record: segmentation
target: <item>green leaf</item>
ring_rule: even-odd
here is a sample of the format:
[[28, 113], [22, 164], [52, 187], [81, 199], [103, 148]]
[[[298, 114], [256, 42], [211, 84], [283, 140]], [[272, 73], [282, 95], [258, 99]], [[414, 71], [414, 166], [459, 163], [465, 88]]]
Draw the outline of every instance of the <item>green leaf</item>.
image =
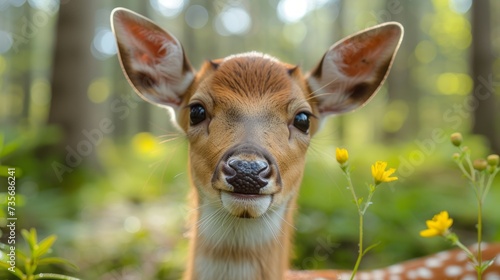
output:
[[17, 139], [9, 143], [5, 144], [2, 145], [2, 149], [0, 151], [0, 158], [3, 158], [13, 153], [21, 148], [23, 143], [22, 144], [22, 139]]
[[37, 232], [35, 228], [31, 228], [30, 231], [32, 238], [33, 241], [35, 245], [39, 242], [38, 241]]
[[15, 168], [15, 177], [22, 177], [23, 173], [22, 169], [16, 166], [2, 165], [0, 163], [0, 176], [3, 177], [8, 177], [12, 175], [13, 173], [13, 171], [8, 169]]
[[22, 229], [21, 232], [23, 236], [26, 240], [28, 240], [30, 235], [30, 231], [26, 229]]
[[490, 260], [484, 261], [482, 262], [480, 267], [479, 268], [481, 273], [482, 273], [489, 267], [494, 263], [495, 259], [495, 258]]
[[80, 280], [80, 279], [73, 277], [59, 274], [49, 273], [41, 273], [34, 276], [34, 279], [52, 279], [71, 280]]
[[34, 252], [35, 249], [37, 244], [37, 239], [36, 230], [34, 229], [32, 229], [29, 231], [25, 229], [22, 229], [21, 233], [23, 237], [28, 244], [31, 252]]
[[0, 153], [1, 155], [3, 150], [5, 137], [3, 133], [1, 133], [0, 136]]
[[364, 255], [369, 251], [378, 246], [382, 243], [380, 241], [378, 242], [373, 244], [367, 247], [362, 254], [363, 255]]
[[57, 238], [57, 236], [53, 235], [51, 235], [39, 242], [38, 245], [34, 253], [34, 257], [37, 258], [38, 258], [46, 254], [51, 248], [53, 244]]
[[25, 275], [19, 268], [15, 267], [14, 266], [13, 272], [10, 268], [12, 267], [8, 263], [4, 261], [0, 261], [0, 267], [2, 267], [9, 271], [9, 272], [13, 274], [19, 278], [21, 279], [25, 279], [26, 276]]
[[39, 266], [44, 265], [55, 264], [59, 264], [68, 266], [74, 270], [77, 271], [79, 270], [78, 266], [65, 259], [56, 257], [48, 257], [50, 258], [45, 258], [39, 259], [38, 264]]
[[34, 264], [32, 259], [26, 259], [25, 264], [25, 271], [28, 275], [32, 275], [36, 270], [37, 267], [36, 264]]
[[362, 197], [358, 198], [358, 200], [357, 205], [361, 205], [364, 199], [365, 198]]
[[28, 258], [25, 253], [19, 250], [16, 250], [16, 255], [17, 259], [22, 260], [20, 261], [26, 262], [26, 261]]
[[1, 243], [0, 241], [0, 250], [8, 252], [9, 250], [10, 252], [10, 246], [4, 243]]
[[9, 266], [10, 268], [10, 266], [11, 265], [6, 262], [2, 260], [0, 260], [0, 267], [6, 268], [6, 270]]

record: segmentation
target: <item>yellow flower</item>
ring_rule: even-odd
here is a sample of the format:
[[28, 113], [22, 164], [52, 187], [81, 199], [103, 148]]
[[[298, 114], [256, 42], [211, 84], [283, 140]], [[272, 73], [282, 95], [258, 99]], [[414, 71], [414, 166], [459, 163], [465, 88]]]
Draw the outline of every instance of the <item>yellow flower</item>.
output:
[[342, 148], [336, 148], [336, 159], [338, 163], [342, 165], [348, 161], [348, 151], [346, 149]]
[[150, 156], [154, 155], [154, 152], [158, 152], [159, 146], [155, 136], [147, 132], [142, 132], [135, 135], [132, 140], [132, 145], [133, 149], [138, 155], [145, 156]]
[[427, 220], [426, 222], [428, 229], [423, 230], [420, 232], [420, 236], [425, 237], [444, 236], [448, 234], [449, 233], [449, 229], [453, 223], [453, 219], [449, 218], [449, 215], [447, 211], [443, 211], [438, 214], [435, 215], [432, 219], [433, 220]]
[[375, 185], [384, 182], [389, 182], [394, 181], [399, 179], [396, 177], [389, 177], [397, 170], [393, 168], [390, 168], [386, 171], [387, 163], [388, 162], [378, 161], [373, 165], [371, 167], [372, 175], [375, 181]]

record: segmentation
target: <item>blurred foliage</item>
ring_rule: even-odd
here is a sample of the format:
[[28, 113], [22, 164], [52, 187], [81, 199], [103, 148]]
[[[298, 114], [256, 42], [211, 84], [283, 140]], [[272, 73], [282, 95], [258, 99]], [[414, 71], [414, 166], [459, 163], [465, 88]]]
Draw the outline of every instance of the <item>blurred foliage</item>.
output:
[[[437, 211], [448, 210], [455, 219], [454, 231], [462, 235], [466, 244], [473, 244], [475, 238], [476, 208], [473, 190], [467, 185], [467, 181], [456, 167], [451, 157], [456, 148], [447, 141], [436, 145], [432, 154], [425, 154], [424, 150], [406, 145], [386, 147], [374, 144], [350, 148], [350, 159], [353, 172], [357, 174], [353, 184], [362, 186], [363, 182], [371, 181], [369, 166], [377, 160], [387, 159], [391, 162], [400, 164], [397, 174], [400, 179], [396, 182], [380, 187], [365, 218], [366, 244], [382, 243], [365, 256], [362, 267], [371, 268], [382, 266], [449, 248], [450, 246], [434, 240], [425, 240], [418, 235], [419, 231], [425, 228], [425, 220]], [[347, 187], [347, 183], [342, 175], [334, 157], [334, 147], [320, 148], [320, 155], [313, 155], [317, 151], [313, 145], [299, 199], [300, 208], [298, 212], [295, 248], [298, 256], [294, 262], [297, 268], [308, 269], [334, 267], [339, 268], [350, 268], [356, 260], [358, 227], [356, 209]], [[497, 178], [485, 204], [486, 240], [493, 241], [500, 239], [499, 222], [495, 214], [499, 207], [495, 202], [500, 196], [500, 182]], [[487, 153], [482, 138], [468, 136], [467, 142], [475, 153], [473, 157], [485, 157]], [[419, 162], [414, 161], [419, 156]], [[402, 163], [408, 162], [406, 167]], [[322, 258], [326, 254], [328, 258]]]
[[[73, 167], [67, 164], [69, 150], [64, 145], [63, 127], [47, 124], [52, 90], [50, 82], [52, 51], [58, 9], [45, 9], [40, 1], [0, 1], [0, 78], [0, 172], [15, 166], [19, 176], [17, 186], [18, 228], [35, 228], [41, 236], [58, 235], [58, 242], [53, 245], [57, 255], [79, 265], [80, 271], [71, 274], [83, 279], [179, 279], [187, 259], [186, 223], [191, 209], [186, 200], [190, 187], [187, 173], [187, 141], [169, 123], [164, 110], [145, 105], [133, 92], [121, 73], [112, 47], [105, 43], [110, 41], [109, 13], [116, 5], [124, 6], [144, 14], [166, 27], [182, 41], [192, 63], [197, 66], [205, 59], [256, 49], [299, 64], [305, 69], [312, 67], [331, 44], [343, 36], [380, 22], [392, 20], [401, 21], [408, 31], [387, 84], [369, 105], [355, 113], [330, 120], [323, 124], [323, 131], [312, 140], [296, 216], [293, 267], [302, 269], [331, 268], [351, 268], [357, 257], [357, 215], [342, 175], [335, 161], [335, 148], [339, 146], [349, 148], [352, 171], [359, 175], [353, 183], [360, 185], [369, 180], [369, 166], [377, 160], [388, 160], [390, 166], [398, 166], [398, 181], [380, 188], [366, 217], [367, 244], [382, 242], [363, 259], [362, 268], [379, 267], [450, 248], [438, 240], [425, 240], [418, 236], [429, 216], [446, 209], [455, 220], [454, 229], [466, 244], [474, 243], [476, 218], [474, 195], [450, 159], [454, 148], [448, 141], [448, 135], [457, 130], [462, 131], [476, 158], [488, 155], [486, 139], [468, 134], [471, 110], [466, 97], [474, 89], [468, 69], [468, 53], [472, 38], [467, 1], [436, 0], [430, 1], [295, 1], [300, 4], [314, 2], [300, 13], [294, 8], [283, 18], [288, 2], [283, 0], [255, 1], [172, 1], [183, 5], [176, 13], [158, 5], [169, 1], [88, 1], [96, 6], [95, 15], [87, 18], [95, 28], [94, 41], [88, 43], [95, 63], [100, 66], [85, 91], [93, 110], [81, 118], [111, 119], [115, 129], [93, 145], [91, 155], [83, 156]], [[500, 182], [497, 178], [486, 202], [484, 215], [485, 241], [500, 241], [500, 220], [496, 217], [500, 207]], [[229, 34], [223, 20], [230, 22], [231, 11], [241, 13], [242, 8], [251, 18], [251, 27], [238, 34]], [[1, 193], [0, 229], [6, 226], [5, 193]], [[494, 82], [500, 71], [500, 59], [496, 53], [492, 71]], [[500, 30], [499, 16], [492, 17], [493, 35]], [[4, 51], [6, 31], [12, 36], [12, 47]], [[55, 174], [54, 163], [68, 167], [59, 177]], [[498, 15], [500, 1], [491, 1], [493, 15]], [[203, 10], [199, 6], [206, 10], [208, 18], [204, 25], [199, 20]], [[492, 38], [493, 49], [500, 50], [500, 39]], [[100, 126], [97, 122], [88, 122], [88, 132]], [[61, 267], [53, 267], [53, 273], [66, 273]], [[29, 35], [23, 33], [23, 26], [31, 27]], [[0, 271], [0, 278], [7, 279], [11, 276]], [[80, 106], [69, 102], [68, 108]], [[498, 84], [489, 85], [497, 91]], [[80, 133], [81, 140], [90, 141]], [[399, 88], [397, 81], [405, 81]]]
[[[61, 274], [51, 273], [37, 273], [38, 267], [57, 264], [61, 265], [65, 265], [77, 270], [77, 266], [64, 259], [56, 257], [46, 257], [51, 251], [52, 246], [56, 240], [56, 236], [54, 235], [49, 236], [39, 242], [38, 241], [36, 229], [26, 230], [21, 231], [23, 237], [28, 245], [29, 253], [23, 252], [17, 249], [12, 251], [12, 247], [6, 244], [0, 244], [2, 252], [2, 257], [0, 260], [0, 267], [8, 270], [17, 277], [22, 280], [49, 279], [74, 280], [79, 280], [79, 279]], [[24, 268], [24, 272], [21, 268], [19, 264], [23, 264]], [[11, 259], [11, 254], [15, 254], [14, 259]]]
[[[27, 158], [34, 159], [39, 146], [35, 145], [2, 162], [12, 166], [22, 165], [24, 176], [20, 178], [18, 187], [25, 201], [19, 211], [19, 227], [37, 227], [40, 232], [58, 235], [60, 242], [54, 245], [60, 256], [77, 264], [81, 269], [75, 276], [85, 279], [119, 279], [126, 276], [136, 279], [179, 279], [187, 259], [186, 220], [190, 212], [185, 200], [188, 192], [188, 180], [186, 172], [187, 144], [184, 138], [170, 135], [160, 138], [144, 132], [136, 135], [127, 141], [117, 142], [106, 138], [97, 149], [99, 169], [81, 166], [64, 178], [65, 182], [80, 185], [72, 189], [55, 188], [48, 185], [51, 161], [26, 164]], [[405, 144], [388, 147], [377, 144], [366, 144], [362, 147], [352, 145], [350, 156], [351, 166], [356, 173], [355, 184], [362, 186], [363, 182], [371, 180], [369, 166], [377, 159], [387, 159], [392, 163], [415, 160], [417, 154], [423, 158], [418, 164], [409, 164], [408, 171], [399, 173], [400, 180], [380, 188], [366, 217], [365, 235], [368, 243], [382, 242], [363, 261], [362, 268], [374, 268], [449, 248], [446, 243], [420, 238], [418, 232], [425, 227], [425, 220], [437, 211], [448, 210], [455, 220], [454, 231], [460, 234], [465, 244], [473, 244], [475, 237], [475, 200], [465, 178], [461, 177], [451, 158], [455, 148], [448, 141], [436, 145], [435, 152], [427, 155], [420, 149]], [[345, 181], [335, 160], [334, 146], [319, 143], [327, 132], [322, 132], [312, 144], [308, 157], [304, 180], [299, 199], [299, 208], [297, 212], [293, 267], [303, 269], [328, 268], [351, 268], [355, 261], [357, 248], [357, 214]], [[485, 241], [500, 241], [500, 222], [496, 217], [499, 205], [493, 202], [500, 200], [500, 182], [497, 178], [485, 205]], [[475, 157], [485, 156], [484, 141], [479, 137], [466, 136]], [[54, 272], [62, 273], [58, 267]]]

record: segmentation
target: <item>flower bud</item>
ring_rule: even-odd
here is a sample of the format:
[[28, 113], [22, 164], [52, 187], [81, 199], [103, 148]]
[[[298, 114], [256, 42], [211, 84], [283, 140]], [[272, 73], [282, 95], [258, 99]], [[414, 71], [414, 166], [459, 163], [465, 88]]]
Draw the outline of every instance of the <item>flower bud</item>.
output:
[[460, 154], [458, 153], [454, 153], [452, 156], [453, 159], [455, 160], [459, 160], [460, 158]]
[[496, 167], [496, 165], [497, 167], [500, 161], [500, 159], [499, 155], [495, 154], [492, 154], [487, 157], [487, 161], [488, 165]]
[[456, 132], [452, 134], [451, 134], [450, 138], [453, 145], [459, 147], [462, 143], [463, 138], [461, 133]]
[[496, 168], [498, 167], [489, 165], [487, 169], [488, 173], [490, 174], [494, 174], [496, 172]]
[[346, 163], [348, 160], [348, 151], [346, 149], [340, 148], [336, 148], [336, 159], [338, 163], [342, 165]]
[[486, 169], [488, 165], [487, 161], [483, 159], [477, 159], [473, 161], [473, 168], [479, 171], [482, 171]]

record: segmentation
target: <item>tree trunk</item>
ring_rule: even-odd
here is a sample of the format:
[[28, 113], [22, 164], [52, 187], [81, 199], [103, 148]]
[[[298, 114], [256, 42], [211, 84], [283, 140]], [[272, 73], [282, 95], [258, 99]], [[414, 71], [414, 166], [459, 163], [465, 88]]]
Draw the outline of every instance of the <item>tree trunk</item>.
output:
[[500, 140], [498, 135], [499, 131], [495, 125], [498, 115], [498, 110], [495, 98], [495, 93], [492, 69], [492, 63], [494, 59], [491, 42], [490, 4], [490, 1], [485, 0], [481, 1], [472, 1], [472, 37], [471, 72], [474, 82], [474, 88], [471, 94], [472, 99], [470, 103], [473, 113], [472, 133], [479, 134], [484, 136], [488, 139], [491, 149], [496, 153], [500, 153]]
[[415, 3], [408, 1], [404, 1], [397, 6], [391, 5], [391, 1], [386, 1], [386, 15], [390, 16], [385, 20], [392, 20], [402, 23], [405, 29], [405, 36], [391, 70], [390, 75], [387, 81], [389, 105], [393, 102], [402, 102], [403, 108], [394, 108], [394, 110], [403, 110], [400, 113], [404, 119], [400, 127], [390, 131], [384, 131], [384, 139], [388, 141], [396, 140], [400, 141], [406, 139], [406, 140], [415, 139], [420, 129], [419, 115], [420, 111], [419, 106], [419, 96], [418, 91], [411, 81], [410, 76], [407, 57], [411, 55], [407, 52], [414, 50], [419, 41], [419, 35], [418, 24], [414, 24], [419, 22], [418, 13], [420, 3]]
[[60, 4], [59, 15], [56, 30], [54, 61], [52, 75], [52, 95], [48, 120], [48, 124], [57, 126], [63, 131], [59, 146], [54, 147], [55, 150], [43, 150], [45, 155], [56, 154], [59, 158], [51, 162], [51, 167], [59, 182], [69, 187], [77, 187], [71, 180], [66, 180], [67, 176], [83, 164], [90, 166], [96, 166], [95, 150], [105, 136], [114, 129], [112, 121], [104, 118], [101, 111], [87, 98], [87, 92], [89, 85], [95, 77], [99, 75], [97, 60], [92, 55], [90, 49], [94, 34], [94, 17], [96, 1], [67, 1]]
[[57, 125], [63, 130], [62, 148], [69, 146], [76, 149], [77, 144], [83, 139], [82, 130], [91, 129], [98, 127], [97, 116], [91, 111], [92, 103], [87, 97], [87, 90], [90, 83], [97, 74], [97, 64], [91, 54], [90, 47], [94, 33], [94, 16], [93, 1], [69, 1], [60, 5], [59, 16], [57, 23], [54, 62], [52, 76], [52, 95], [48, 123]]

